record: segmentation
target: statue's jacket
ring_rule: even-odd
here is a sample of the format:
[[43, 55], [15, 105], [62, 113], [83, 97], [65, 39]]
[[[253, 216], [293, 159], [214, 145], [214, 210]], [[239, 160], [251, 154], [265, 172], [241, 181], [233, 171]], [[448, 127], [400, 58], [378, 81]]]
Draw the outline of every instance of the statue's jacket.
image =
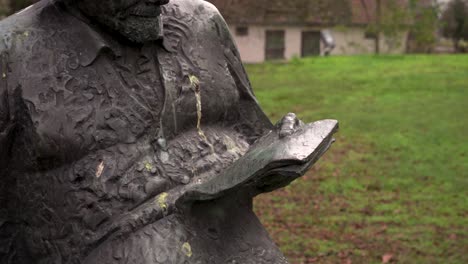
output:
[[118, 220], [121, 214], [131, 212], [142, 203], [150, 201], [162, 193], [204, 175], [222, 174], [223, 169], [244, 154], [255, 140], [273, 127], [261, 110], [253, 94], [237, 50], [224, 21], [214, 6], [202, 0], [173, 0], [163, 8], [164, 36], [162, 41], [138, 46], [126, 44], [115, 36], [104, 32], [92, 23], [69, 12], [59, 1], [44, 0], [0, 22], [0, 263], [286, 263], [284, 259], [251, 210], [252, 197], [235, 194], [211, 203], [196, 204], [186, 212], [175, 213], [121, 237], [112, 237], [112, 229], [106, 236], [97, 238], [96, 233]]

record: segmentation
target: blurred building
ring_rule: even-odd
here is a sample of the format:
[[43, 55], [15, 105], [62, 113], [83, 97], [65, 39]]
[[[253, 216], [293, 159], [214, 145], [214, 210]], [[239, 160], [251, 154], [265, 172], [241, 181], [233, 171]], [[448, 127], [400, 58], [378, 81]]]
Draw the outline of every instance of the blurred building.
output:
[[[207, 0], [215, 5], [220, 11], [227, 21], [244, 61], [250, 63], [256, 63], [272, 59], [290, 59], [294, 57], [300, 57], [324, 55], [338, 55], [371, 54], [376, 52], [377, 46], [380, 53], [403, 53], [407, 50], [415, 50], [414, 37], [406, 30], [401, 30], [396, 37], [389, 39], [380, 34], [378, 38], [369, 29], [377, 20], [377, 2], [393, 1], [404, 6], [409, 0]], [[39, 0], [0, 0], [0, 19], [38, 1]], [[421, 2], [430, 3], [434, 0], [417, 0]]]
[[[323, 55], [328, 52], [332, 55], [371, 54], [375, 53], [377, 45], [380, 53], [404, 53], [408, 34], [407, 30], [402, 30], [391, 41], [380, 34], [378, 46], [376, 36], [369, 31], [369, 25], [376, 22], [378, 8], [375, 0], [273, 0], [208, 0], [218, 8], [226, 20], [234, 37], [244, 61], [250, 63], [257, 63], [272, 59], [290, 59], [294, 57], [316, 56]], [[330, 47], [330, 38], [332, 39], [334, 48]], [[405, 4], [406, 0], [394, 0]]]

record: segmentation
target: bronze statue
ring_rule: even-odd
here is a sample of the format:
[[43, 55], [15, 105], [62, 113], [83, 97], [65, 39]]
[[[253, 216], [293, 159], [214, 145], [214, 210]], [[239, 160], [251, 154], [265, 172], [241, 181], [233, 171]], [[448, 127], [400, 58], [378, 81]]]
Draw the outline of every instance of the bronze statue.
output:
[[44, 0], [0, 22], [0, 263], [20, 264], [99, 263], [287, 263], [252, 211], [253, 196], [285, 186], [302, 174], [328, 149], [337, 126], [337, 121], [327, 120], [305, 125], [292, 114], [288, 114], [274, 127], [259, 107], [225, 22], [213, 5], [200, 0], [131, 0]]

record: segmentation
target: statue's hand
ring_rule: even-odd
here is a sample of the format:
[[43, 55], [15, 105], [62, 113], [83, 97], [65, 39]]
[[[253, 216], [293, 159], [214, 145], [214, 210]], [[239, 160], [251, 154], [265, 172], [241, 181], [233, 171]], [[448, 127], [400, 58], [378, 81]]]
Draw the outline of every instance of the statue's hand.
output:
[[296, 114], [292, 113], [289, 113], [283, 117], [276, 125], [279, 131], [279, 137], [282, 138], [292, 135], [299, 128], [305, 125], [304, 124], [303, 122], [297, 118]]

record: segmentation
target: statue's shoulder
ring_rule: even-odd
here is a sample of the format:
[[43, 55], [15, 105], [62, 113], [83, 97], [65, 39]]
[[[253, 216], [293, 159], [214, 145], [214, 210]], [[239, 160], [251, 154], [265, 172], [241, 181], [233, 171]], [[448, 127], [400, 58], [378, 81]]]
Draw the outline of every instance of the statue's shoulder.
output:
[[163, 7], [168, 11], [168, 15], [188, 14], [192, 16], [190, 17], [197, 20], [208, 20], [221, 15], [218, 10], [213, 4], [203, 0], [171, 0], [168, 4]]
[[35, 35], [37, 31], [42, 31], [48, 26], [44, 26], [43, 18], [48, 16], [51, 17], [54, 8], [51, 0], [43, 0], [20, 11], [0, 21], [0, 52], [8, 51], [17, 41], [26, 42], [31, 41], [30, 35]]
[[226, 23], [217, 8], [212, 4], [203, 0], [171, 0], [168, 4], [163, 7], [164, 13], [164, 24], [167, 31], [184, 31], [184, 35], [192, 36], [195, 38], [203, 40], [210, 40], [215, 37], [219, 40], [229, 40], [229, 31]]
[[175, 22], [184, 24], [190, 27], [199, 34], [205, 31], [212, 31], [214, 26], [217, 28], [226, 28], [227, 26], [218, 9], [212, 4], [203, 0], [171, 0], [168, 4], [164, 6], [164, 15], [166, 19], [165, 23]]
[[6, 33], [14, 31], [23, 28], [33, 26], [39, 13], [40, 9], [33, 5], [0, 21], [0, 32], [2, 33]]

